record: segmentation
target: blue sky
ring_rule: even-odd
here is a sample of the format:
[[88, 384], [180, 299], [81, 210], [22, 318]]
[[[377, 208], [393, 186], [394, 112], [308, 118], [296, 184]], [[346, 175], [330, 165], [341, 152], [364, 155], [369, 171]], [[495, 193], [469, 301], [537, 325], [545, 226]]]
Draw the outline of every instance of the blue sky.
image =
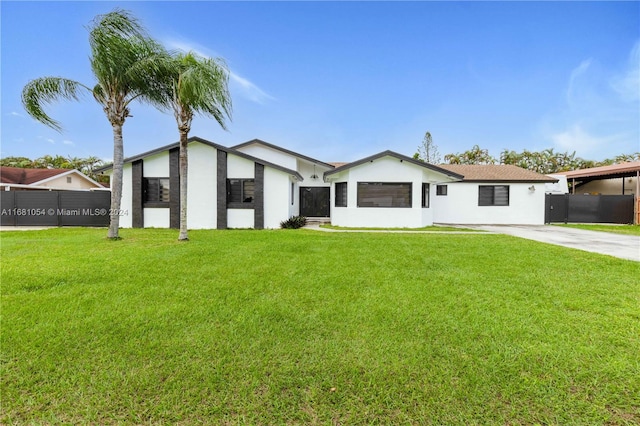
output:
[[[90, 96], [79, 103], [61, 101], [46, 110], [65, 127], [61, 134], [31, 119], [21, 106], [20, 92], [28, 80], [43, 76], [62, 76], [94, 85], [90, 68], [87, 24], [97, 15], [120, 7], [131, 11], [166, 48], [188, 50], [225, 59], [231, 71], [230, 88], [233, 100], [233, 119], [226, 133], [211, 119], [197, 118], [190, 133], [229, 147], [256, 137], [323, 161], [351, 161], [388, 149], [411, 156], [429, 130], [441, 154], [461, 152], [477, 144], [497, 157], [503, 149], [574, 151], [583, 158], [598, 160], [640, 150], [640, 2], [137, 2], [1, 2], [1, 156], [38, 157], [47, 154], [112, 158], [112, 129], [100, 108]], [[124, 128], [125, 156], [131, 156], [179, 140], [173, 116], [136, 103]]]

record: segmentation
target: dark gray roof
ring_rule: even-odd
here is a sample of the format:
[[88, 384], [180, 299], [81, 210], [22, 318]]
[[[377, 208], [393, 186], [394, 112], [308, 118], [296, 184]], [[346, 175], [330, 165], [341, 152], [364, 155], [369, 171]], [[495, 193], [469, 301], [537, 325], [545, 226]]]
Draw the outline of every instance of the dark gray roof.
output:
[[[215, 143], [195, 136], [188, 138], [188, 143], [197, 142], [210, 146], [218, 150], [236, 155], [262, 165], [271, 167], [289, 174], [295, 176], [297, 180], [304, 181], [303, 177], [296, 171], [281, 166], [247, 154]], [[179, 148], [179, 142], [176, 142], [135, 156], [129, 157], [124, 159], [124, 164], [129, 163], [175, 148]], [[108, 165], [95, 170], [97, 172], [102, 172], [111, 169], [113, 165]]]
[[324, 173], [325, 177], [348, 169], [386, 156], [390, 156], [406, 162], [438, 172], [457, 180], [462, 180], [464, 176], [428, 163], [417, 160], [389, 150], [387, 150], [357, 161], [346, 164]]
[[295, 156], [315, 164], [325, 166], [333, 169], [335, 166], [331, 164], [303, 155], [296, 152], [292, 151], [286, 149], [259, 139], [255, 139], [233, 146], [232, 149], [238, 149], [249, 145], [256, 144], [260, 144], [285, 153], [290, 155]]

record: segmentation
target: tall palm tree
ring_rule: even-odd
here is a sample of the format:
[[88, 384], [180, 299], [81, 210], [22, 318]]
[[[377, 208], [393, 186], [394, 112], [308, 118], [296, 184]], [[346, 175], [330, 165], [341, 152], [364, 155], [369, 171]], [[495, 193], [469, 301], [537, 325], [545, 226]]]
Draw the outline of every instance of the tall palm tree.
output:
[[165, 93], [175, 116], [180, 136], [179, 154], [180, 198], [180, 230], [178, 239], [182, 241], [188, 240], [187, 221], [187, 183], [188, 161], [188, 137], [195, 114], [206, 116], [214, 118], [223, 129], [227, 129], [225, 119], [231, 117], [232, 102], [228, 89], [229, 72], [225, 64], [221, 59], [203, 58], [190, 52], [185, 54], [179, 53], [174, 56], [166, 67], [169, 71], [165, 83]]
[[119, 238], [119, 212], [121, 204], [122, 190], [123, 163], [124, 159], [122, 129], [126, 118], [130, 116], [130, 103], [136, 99], [153, 103], [161, 103], [165, 99], [161, 94], [157, 83], [160, 71], [159, 66], [167, 54], [161, 46], [148, 36], [145, 29], [129, 12], [117, 9], [109, 13], [97, 16], [90, 25], [89, 38], [91, 51], [90, 62], [93, 73], [97, 82], [93, 88], [76, 81], [59, 77], [44, 77], [32, 80], [23, 88], [22, 101], [25, 109], [33, 118], [58, 131], [62, 130], [61, 125], [44, 112], [43, 106], [59, 99], [78, 100], [83, 93], [91, 93], [96, 101], [100, 104], [112, 127], [114, 148], [111, 187], [111, 212], [108, 238], [115, 239]]

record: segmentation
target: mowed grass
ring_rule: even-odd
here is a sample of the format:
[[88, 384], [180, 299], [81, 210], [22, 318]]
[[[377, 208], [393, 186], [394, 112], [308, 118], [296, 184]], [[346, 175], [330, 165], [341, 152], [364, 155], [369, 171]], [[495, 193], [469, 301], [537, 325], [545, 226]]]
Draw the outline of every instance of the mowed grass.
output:
[[381, 231], [404, 232], [484, 232], [482, 231], [467, 228], [448, 226], [429, 226], [418, 228], [386, 228], [364, 227], [345, 227], [328, 224], [323, 224], [319, 227], [324, 228], [338, 230], [374, 231]]
[[640, 225], [628, 225], [606, 224], [554, 224], [554, 226], [561, 226], [580, 229], [595, 231], [606, 232], [629, 235], [633, 235], [640, 236]]
[[275, 231], [190, 231], [191, 242], [177, 243], [177, 230], [122, 230], [123, 241], [106, 241], [104, 229], [56, 229], [30, 232], [0, 233], [2, 261], [1, 381], [2, 424], [245, 424], [257, 425], [314, 424], [451, 424], [639, 424], [640, 412], [640, 263], [499, 235], [476, 233], [461, 235], [353, 233], [327, 233], [307, 230]]

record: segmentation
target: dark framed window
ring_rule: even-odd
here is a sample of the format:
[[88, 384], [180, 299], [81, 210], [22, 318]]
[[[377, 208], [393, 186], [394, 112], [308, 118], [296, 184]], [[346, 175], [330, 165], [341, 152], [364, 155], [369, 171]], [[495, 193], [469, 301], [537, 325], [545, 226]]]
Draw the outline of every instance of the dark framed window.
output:
[[170, 195], [170, 178], [143, 178], [143, 207], [169, 207]]
[[253, 208], [255, 193], [255, 183], [254, 179], [227, 179], [227, 205], [231, 208]]
[[340, 182], [335, 184], [335, 207], [347, 207], [347, 182]]
[[357, 187], [357, 207], [375, 207], [410, 208], [412, 205], [412, 183], [397, 183], [375, 182], [358, 182]]
[[436, 195], [439, 196], [447, 196], [448, 194], [448, 186], [446, 185], [436, 185]]
[[509, 206], [509, 185], [480, 185], [478, 193], [478, 206]]
[[294, 199], [295, 189], [295, 185], [292, 181], [291, 186], [291, 191], [290, 195], [291, 201], [291, 205], [294, 205]]
[[422, 204], [421, 204], [423, 208], [429, 208], [430, 200], [429, 201], [430, 184], [428, 183], [422, 183]]

